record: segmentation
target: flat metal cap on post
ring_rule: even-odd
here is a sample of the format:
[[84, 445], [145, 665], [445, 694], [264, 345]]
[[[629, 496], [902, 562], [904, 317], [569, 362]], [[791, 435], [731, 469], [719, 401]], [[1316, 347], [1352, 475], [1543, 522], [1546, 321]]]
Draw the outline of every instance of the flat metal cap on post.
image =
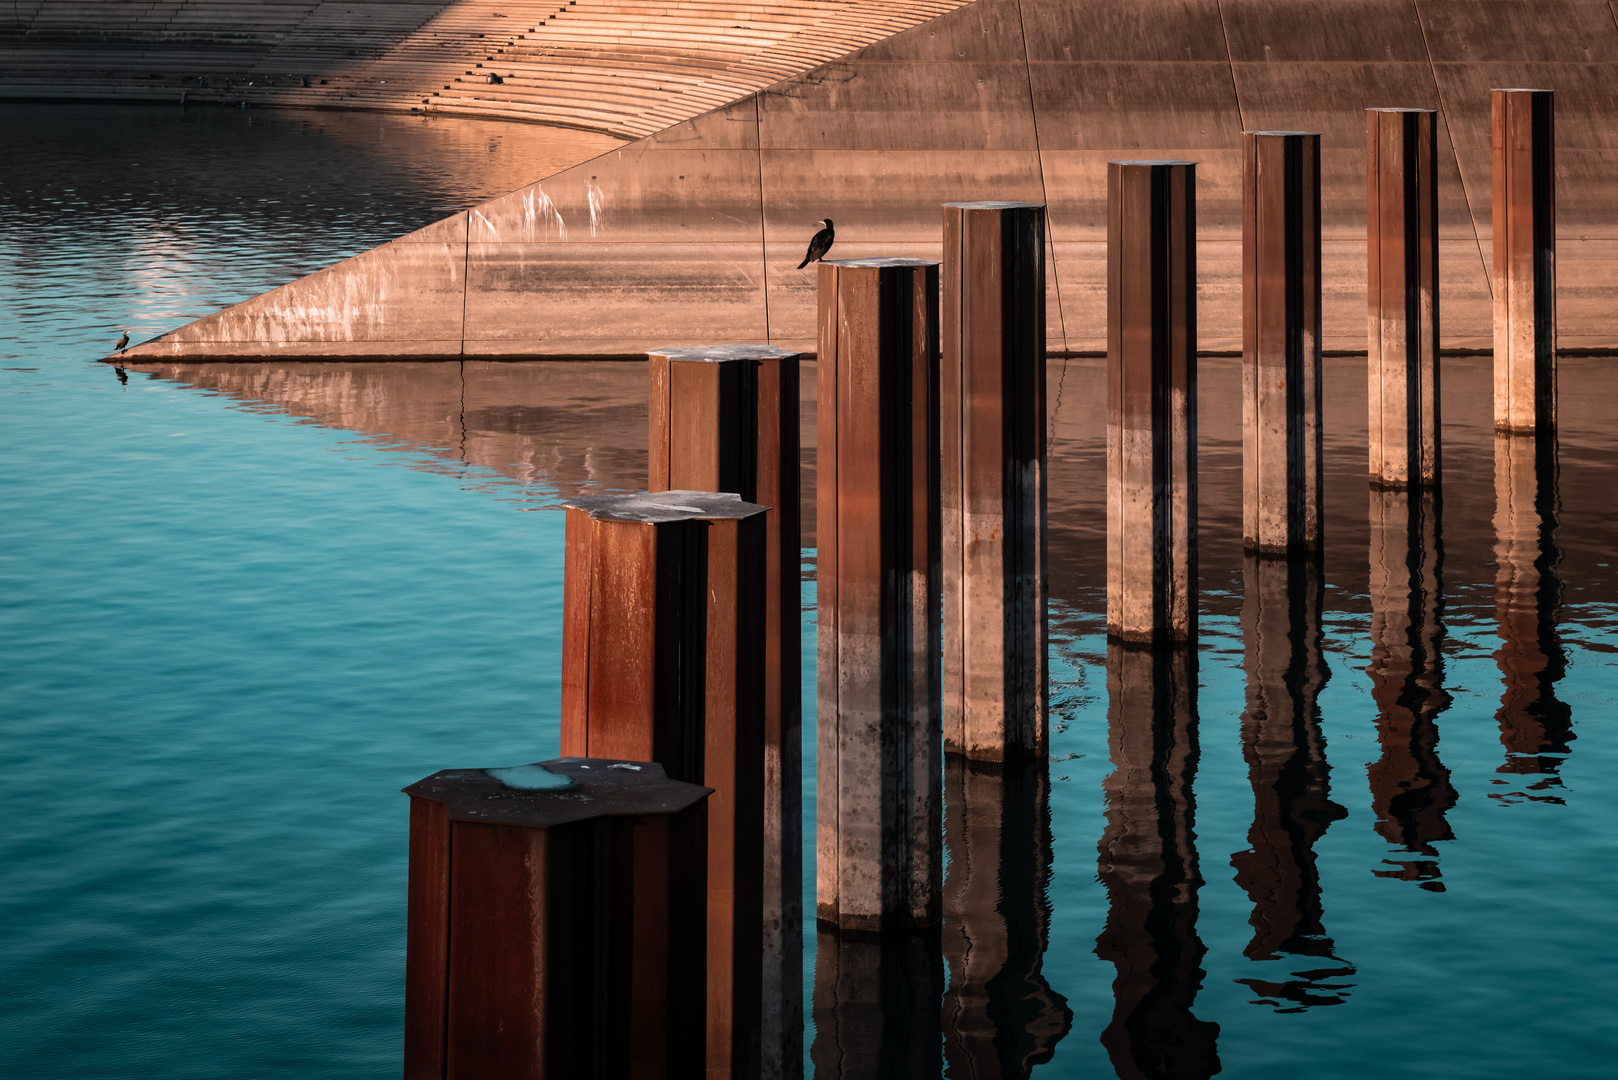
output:
[[973, 210], [1040, 209], [1044, 209], [1047, 204], [1015, 201], [976, 201], [972, 202], [946, 202], [941, 206]]
[[673, 346], [648, 349], [648, 355], [663, 357], [673, 361], [715, 362], [737, 360], [782, 360], [800, 358], [801, 353], [766, 345], [740, 344], [733, 343], [702, 346]]
[[694, 519], [739, 520], [768, 511], [769, 507], [743, 501], [738, 494], [679, 490], [650, 493], [587, 496], [571, 499], [562, 504], [565, 508], [586, 511], [592, 520], [634, 522], [655, 524]]
[[504, 768], [442, 770], [401, 790], [408, 795], [445, 804], [450, 820], [545, 829], [600, 817], [677, 814], [712, 794], [713, 789], [668, 779], [660, 764], [597, 758], [563, 758]]
[[850, 259], [822, 260], [822, 265], [850, 268], [906, 268], [935, 267], [940, 265], [939, 261], [918, 259], [903, 257], [872, 257]]
[[1148, 167], [1163, 166], [1186, 166], [1198, 164], [1193, 161], [1181, 159], [1118, 159], [1109, 161], [1110, 165]]
[[1407, 113], [1431, 113], [1436, 114], [1436, 110], [1423, 108], [1407, 107], [1367, 107], [1366, 112], [1402, 114]]

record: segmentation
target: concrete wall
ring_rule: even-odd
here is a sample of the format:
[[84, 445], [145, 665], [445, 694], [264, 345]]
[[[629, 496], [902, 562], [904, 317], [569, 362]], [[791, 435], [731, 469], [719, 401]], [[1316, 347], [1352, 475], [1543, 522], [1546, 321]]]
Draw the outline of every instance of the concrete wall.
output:
[[1103, 348], [1105, 162], [1120, 157], [1183, 157], [1199, 162], [1199, 299], [1202, 348], [1234, 351], [1240, 344], [1240, 134], [1243, 129], [1313, 129], [1323, 136], [1326, 348], [1365, 349], [1364, 108], [1411, 105], [1441, 110], [1442, 323], [1445, 348], [1489, 347], [1489, 88], [1542, 86], [1558, 90], [1560, 330], [1564, 348], [1618, 347], [1618, 314], [1610, 300], [1618, 223], [1611, 165], [1618, 138], [1618, 16], [1610, 3], [1590, 0], [1097, 0], [980, 0], [962, 8], [261, 297], [195, 322], [135, 351], [149, 358], [630, 356], [660, 345], [743, 339], [812, 349], [814, 271], [795, 269], [817, 217], [837, 220], [836, 256], [940, 254], [940, 202], [988, 198], [1045, 201], [1050, 206], [1050, 348], [1077, 353]]

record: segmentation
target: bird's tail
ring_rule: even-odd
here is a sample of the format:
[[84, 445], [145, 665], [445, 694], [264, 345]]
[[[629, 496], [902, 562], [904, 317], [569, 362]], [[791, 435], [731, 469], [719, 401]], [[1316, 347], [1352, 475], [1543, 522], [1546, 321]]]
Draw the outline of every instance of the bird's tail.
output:
[[803, 261], [799, 265], [796, 269], [802, 269], [807, 266], [807, 265], [810, 260], [810, 256], [806, 255]]

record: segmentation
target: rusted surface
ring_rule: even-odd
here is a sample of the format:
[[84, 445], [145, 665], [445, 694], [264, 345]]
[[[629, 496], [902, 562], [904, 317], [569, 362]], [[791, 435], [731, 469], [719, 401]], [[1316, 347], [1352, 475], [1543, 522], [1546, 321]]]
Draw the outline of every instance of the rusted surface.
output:
[[[447, 769], [405, 789], [411, 797], [411, 897], [406, 990], [406, 1077], [465, 1080], [490, 1077], [697, 1080], [709, 1074], [700, 1034], [704, 997], [706, 788], [668, 780], [657, 764], [606, 759], [566, 758], [511, 770]], [[513, 786], [500, 775], [527, 771], [558, 785], [542, 790]]]
[[1219, 1025], [1197, 1018], [1192, 1010], [1205, 973], [1201, 966], [1206, 950], [1197, 931], [1201, 877], [1195, 839], [1194, 780], [1199, 758], [1195, 649], [1153, 649], [1109, 641], [1107, 659], [1109, 746], [1113, 769], [1105, 783], [1106, 826], [1099, 844], [1098, 876], [1107, 891], [1108, 913], [1096, 946], [1096, 956], [1115, 965], [1113, 1017], [1100, 1036], [1118, 1076], [1127, 1080], [1152, 1080], [1159, 1077], [1205, 1078], [1220, 1072], [1216, 1043]]
[[1019, 203], [966, 203], [945, 205], [940, 406], [943, 633], [943, 723], [945, 751], [987, 761], [1044, 757], [1047, 744], [1045, 382], [1045, 238], [1043, 206]]
[[842, 932], [822, 923], [818, 929], [812, 1011], [816, 1034], [811, 1050], [814, 1080], [935, 1080], [944, 1074], [941, 1061], [940, 1000], [945, 987], [937, 931], [877, 934]]
[[1369, 472], [1372, 482], [1389, 488], [1437, 484], [1440, 474], [1439, 243], [1436, 112], [1416, 109], [1367, 109], [1368, 378]]
[[565, 641], [563, 691], [563, 753], [580, 757], [605, 754], [659, 761], [673, 778], [704, 783], [715, 791], [708, 804], [708, 1040], [711, 1077], [752, 1076], [759, 1070], [764, 912], [765, 702], [766, 522], [764, 508], [727, 493], [674, 490], [645, 495], [580, 497], [568, 505], [569, 558], [563, 595], [566, 633], [578, 635], [581, 609], [589, 623], [582, 644]]
[[1326, 930], [1315, 847], [1331, 823], [1347, 816], [1347, 810], [1330, 798], [1329, 772], [1318, 698], [1330, 674], [1322, 652], [1324, 571], [1318, 558], [1278, 558], [1248, 553], [1243, 565], [1242, 636], [1245, 652], [1246, 704], [1241, 723], [1241, 743], [1255, 800], [1247, 850], [1232, 854], [1236, 882], [1250, 897], [1253, 935], [1243, 954], [1254, 961], [1286, 959], [1306, 966], [1283, 980], [1243, 979], [1256, 993], [1286, 1009], [1342, 1003], [1350, 984], [1333, 981], [1353, 975], [1353, 969], [1339, 961]]
[[1051, 987], [1041, 971], [1049, 937], [1049, 910], [1041, 900], [1050, 885], [1052, 852], [1047, 762], [980, 763], [954, 754], [946, 760], [947, 811], [944, 839], [949, 858], [944, 887], [945, 924], [940, 938], [950, 980], [943, 1002], [943, 1032], [947, 1075], [986, 1080], [1025, 1080], [1036, 1066], [1051, 1061], [1057, 1043], [1069, 1033], [1073, 1017], [1065, 998]]
[[1317, 133], [1244, 131], [1243, 296], [1243, 398], [1244, 544], [1249, 550], [1285, 553], [1318, 550], [1321, 543], [1321, 487], [1323, 476], [1321, 413], [1320, 139]]
[[1501, 431], [1523, 433], [1556, 429], [1556, 165], [1554, 93], [1548, 90], [1497, 89], [1492, 91], [1492, 150], [1495, 395], [1495, 427]]
[[1196, 164], [1173, 161], [1118, 161], [1109, 164], [1107, 320], [1108, 634], [1127, 641], [1187, 640], [1196, 634]]
[[1557, 567], [1563, 557], [1556, 538], [1560, 505], [1557, 448], [1552, 437], [1495, 436], [1495, 614], [1500, 646], [1494, 657], [1504, 682], [1496, 718], [1506, 759], [1497, 771], [1513, 789], [1490, 794], [1506, 802], [1530, 801], [1561, 803], [1559, 770], [1575, 736], [1570, 705], [1557, 697], [1557, 684], [1566, 674], [1567, 658], [1558, 630], [1563, 589]]
[[1450, 703], [1444, 686], [1442, 588], [1441, 496], [1433, 489], [1393, 490], [1372, 488], [1370, 494], [1370, 582], [1372, 654], [1369, 668], [1381, 755], [1367, 770], [1378, 834], [1394, 849], [1376, 875], [1410, 881], [1429, 891], [1444, 892], [1436, 843], [1454, 838], [1446, 816], [1459, 797], [1439, 756], [1436, 718]]
[[938, 429], [938, 263], [906, 259], [827, 260], [820, 264], [817, 526], [818, 546], [817, 916], [846, 930], [880, 930], [935, 925], [940, 915], [941, 831], [939, 440]]
[[762, 1061], [765, 1078], [800, 1074], [802, 1065], [802, 816], [799, 437], [798, 355], [764, 345], [665, 348], [649, 353], [650, 417], [648, 474], [650, 491], [677, 488], [734, 492], [746, 501], [766, 506], [765, 596], [763, 634], [763, 990]]

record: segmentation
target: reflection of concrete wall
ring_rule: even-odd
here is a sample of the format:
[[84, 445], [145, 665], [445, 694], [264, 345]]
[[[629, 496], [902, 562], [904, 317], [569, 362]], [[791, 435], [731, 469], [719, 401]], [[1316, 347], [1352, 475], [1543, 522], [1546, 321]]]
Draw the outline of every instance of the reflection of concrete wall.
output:
[[1104, 341], [1105, 161], [1118, 157], [1179, 156], [1199, 161], [1200, 338], [1204, 349], [1235, 349], [1240, 338], [1240, 133], [1243, 128], [1298, 128], [1322, 131], [1325, 334], [1329, 349], [1365, 348], [1365, 106], [1402, 105], [1440, 109], [1441, 296], [1445, 346], [1487, 347], [1492, 329], [1486, 265], [1490, 225], [1489, 86], [1544, 85], [1559, 91], [1561, 341], [1570, 348], [1618, 342], [1618, 309], [1603, 301], [1618, 234], [1607, 161], [1618, 148], [1607, 85], [1618, 72], [1618, 28], [1606, 3], [1458, 0], [1415, 5], [1411, 0], [1175, 0], [980, 0], [286, 287], [179, 329], [143, 349], [146, 354], [252, 358], [259, 354], [512, 357], [633, 354], [663, 344], [742, 339], [812, 347], [814, 272], [795, 269], [817, 217], [837, 221], [837, 255], [939, 255], [941, 202], [995, 198], [1049, 203], [1049, 344], [1059, 350], [1097, 351]]

